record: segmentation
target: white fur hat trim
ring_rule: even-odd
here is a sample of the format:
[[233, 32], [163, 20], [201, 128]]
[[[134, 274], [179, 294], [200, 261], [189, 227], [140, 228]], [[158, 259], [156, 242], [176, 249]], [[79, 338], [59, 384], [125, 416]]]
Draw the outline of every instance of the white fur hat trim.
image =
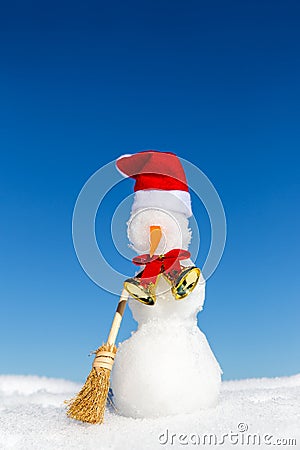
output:
[[132, 208], [132, 212], [133, 212], [139, 209], [150, 208], [157, 208], [162, 209], [168, 211], [172, 211], [181, 213], [188, 217], [192, 216], [191, 202], [191, 198], [189, 192], [184, 191], [180, 190], [172, 190], [168, 191], [164, 190], [140, 190], [135, 192], [133, 205]]

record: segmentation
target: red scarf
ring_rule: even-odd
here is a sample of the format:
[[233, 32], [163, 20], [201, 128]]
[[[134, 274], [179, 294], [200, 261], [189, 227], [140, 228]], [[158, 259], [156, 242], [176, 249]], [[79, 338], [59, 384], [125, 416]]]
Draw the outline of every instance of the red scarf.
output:
[[169, 273], [174, 271], [178, 272], [181, 270], [180, 261], [186, 259], [190, 257], [190, 253], [186, 250], [178, 249], [173, 249], [163, 255], [155, 255], [151, 257], [149, 254], [144, 254], [136, 257], [132, 260], [135, 265], [145, 265], [145, 268], [141, 274], [141, 285], [146, 286], [151, 283], [155, 284], [157, 278], [160, 273]]

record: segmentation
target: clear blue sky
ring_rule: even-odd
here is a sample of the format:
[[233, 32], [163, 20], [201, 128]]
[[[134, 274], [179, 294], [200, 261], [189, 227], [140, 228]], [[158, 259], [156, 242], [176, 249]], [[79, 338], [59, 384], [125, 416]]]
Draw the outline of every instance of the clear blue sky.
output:
[[[200, 327], [205, 332], [224, 371], [224, 379], [289, 375], [299, 372], [299, 312], [299, 202], [300, 6], [298, 1], [161, 1], [125, 2], [7, 2], [1, 5], [0, 24], [0, 54], [1, 244], [0, 373], [20, 373], [84, 379], [92, 362], [86, 355], [105, 340], [118, 298], [103, 291], [86, 276], [78, 262], [72, 245], [71, 226], [72, 212], [78, 194], [85, 181], [100, 167], [124, 153], [132, 153], [149, 148], [175, 152], [199, 166], [214, 184], [223, 201], [228, 223], [228, 241], [221, 264], [208, 283], [205, 309], [199, 316]], [[104, 231], [104, 250], [111, 263], [121, 270], [125, 263], [113, 248], [107, 225]], [[128, 180], [110, 195], [116, 204], [132, 191], [132, 183]], [[127, 310], [120, 334], [121, 340], [129, 336], [135, 325]], [[107, 224], [112, 213], [107, 201]]]

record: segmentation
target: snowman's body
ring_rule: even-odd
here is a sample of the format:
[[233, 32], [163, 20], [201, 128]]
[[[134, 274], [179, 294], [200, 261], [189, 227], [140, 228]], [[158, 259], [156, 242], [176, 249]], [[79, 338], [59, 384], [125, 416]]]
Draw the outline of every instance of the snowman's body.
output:
[[[152, 417], [194, 412], [202, 408], [208, 408], [216, 405], [221, 379], [221, 370], [204, 335], [197, 326], [197, 313], [202, 309], [205, 293], [205, 282], [202, 276], [194, 290], [184, 299], [176, 301], [171, 292], [170, 286], [161, 275], [156, 286], [157, 301], [154, 306], [145, 305], [134, 299], [129, 299], [129, 306], [138, 325], [137, 331], [127, 340], [120, 345], [112, 373], [112, 386], [115, 405], [120, 414], [132, 417]], [[165, 253], [174, 248], [188, 249], [191, 236], [186, 217], [182, 214], [153, 209], [134, 211], [128, 225], [128, 236], [138, 254], [147, 252], [149, 245], [147, 234], [150, 225], [160, 225], [163, 232], [163, 238], [157, 250], [157, 254]], [[187, 266], [194, 264], [189, 260], [184, 260], [181, 265]]]

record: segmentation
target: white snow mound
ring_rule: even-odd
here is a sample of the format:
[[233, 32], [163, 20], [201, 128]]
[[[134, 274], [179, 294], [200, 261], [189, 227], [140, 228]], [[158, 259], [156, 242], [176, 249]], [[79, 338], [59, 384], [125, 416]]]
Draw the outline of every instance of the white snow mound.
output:
[[[300, 448], [300, 403], [300, 374], [290, 377], [240, 380], [223, 382], [218, 405], [208, 410], [200, 410], [196, 413], [151, 419], [133, 419], [121, 416], [108, 407], [104, 425], [84, 424], [68, 419], [65, 413], [66, 407], [63, 401], [73, 396], [79, 389], [81, 385], [65, 380], [33, 376], [0, 375], [0, 449], [34, 450], [73, 449], [86, 450], [90, 449], [101, 450], [113, 449], [134, 450], [172, 448], [215, 448], [224, 449], [275, 448], [279, 445], [289, 449]], [[248, 439], [251, 445], [245, 445]]]

